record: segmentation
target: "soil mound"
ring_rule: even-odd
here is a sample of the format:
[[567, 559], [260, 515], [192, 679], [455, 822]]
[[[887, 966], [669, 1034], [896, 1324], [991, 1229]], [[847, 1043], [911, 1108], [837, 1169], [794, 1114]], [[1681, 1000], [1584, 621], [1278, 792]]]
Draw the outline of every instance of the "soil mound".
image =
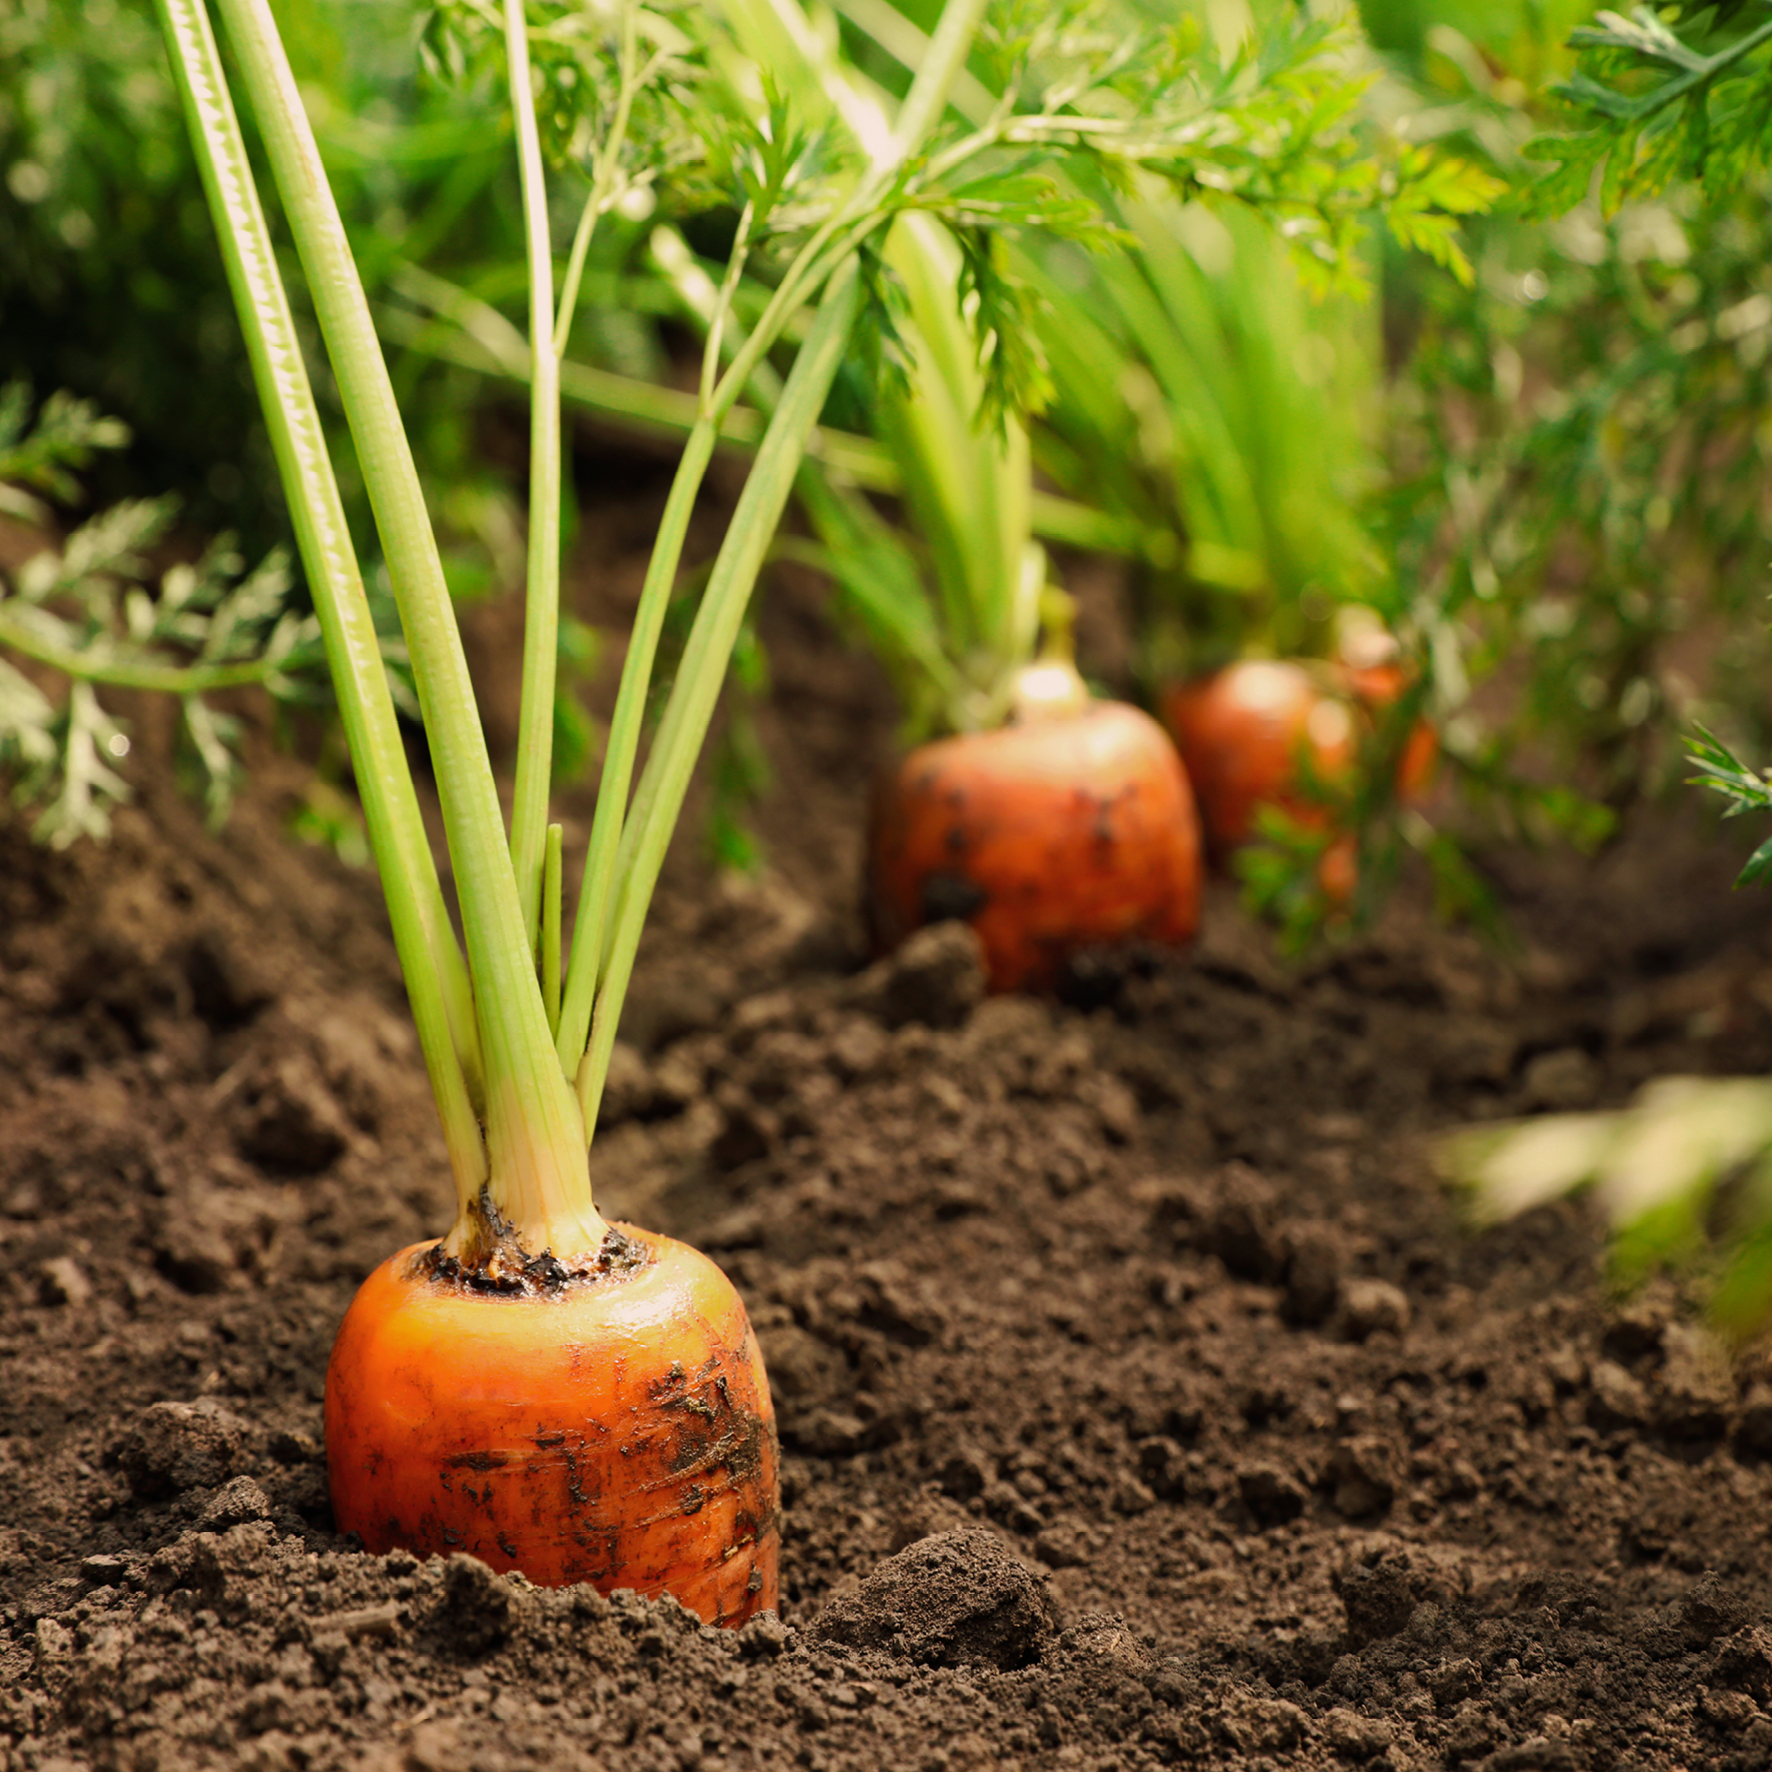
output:
[[[957, 1772], [1005, 1767], [1746, 1768], [1772, 1765], [1772, 1365], [1723, 1353], [1672, 1292], [1615, 1300], [1601, 1282], [1595, 1226], [1579, 1204], [1473, 1237], [1429, 1172], [1424, 1135], [1486, 1116], [1621, 1100], [1655, 1073], [1772, 1070], [1772, 932], [1725, 857], [1681, 827], [1647, 827], [1579, 881], [1514, 862], [1498, 869], [1526, 946], [1516, 963], [1399, 910], [1382, 934], [1290, 971], [1221, 894], [1192, 955], [1106, 972], [1072, 1005], [979, 997], [975, 943], [936, 929], [897, 962], [866, 970], [841, 853], [859, 854], [860, 828], [793, 823], [832, 799], [784, 788], [772, 876], [715, 884], [681, 863], [653, 934], [593, 1163], [606, 1211], [692, 1241], [724, 1264], [746, 1298], [774, 1379], [784, 1448], [783, 1614], [726, 1634], [667, 1604], [535, 1588], [470, 1561], [365, 1556], [332, 1531], [318, 1411], [329, 1342], [356, 1283], [391, 1250], [441, 1229], [449, 1182], [372, 881], [283, 838], [272, 773], [219, 841], [171, 798], [123, 816], [111, 849], [45, 856], [0, 827], [0, 1360], [0, 1767], [31, 1772], [223, 1767], [435, 1772], [550, 1766], [624, 1772], [777, 1766]], [[841, 696], [784, 649], [779, 677], [827, 781], [842, 780]]]

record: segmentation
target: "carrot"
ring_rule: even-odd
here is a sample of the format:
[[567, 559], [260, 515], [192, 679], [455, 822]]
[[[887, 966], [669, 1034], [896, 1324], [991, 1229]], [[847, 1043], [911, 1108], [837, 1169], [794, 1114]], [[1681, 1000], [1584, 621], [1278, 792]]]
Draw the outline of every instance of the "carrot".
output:
[[[444, 1239], [399, 1253], [366, 1280], [341, 1327], [325, 1392], [327, 1454], [337, 1523], [375, 1550], [465, 1551], [536, 1580], [673, 1594], [707, 1620], [732, 1625], [777, 1602], [777, 1453], [765, 1372], [738, 1295], [714, 1265], [681, 1244], [605, 1221], [592, 1198], [587, 1151], [645, 916], [756, 578], [861, 308], [860, 246], [917, 192], [892, 161], [826, 190], [831, 215], [781, 267], [778, 294], [722, 373], [715, 325], [698, 412], [658, 533], [624, 660], [571, 940], [563, 946], [562, 827], [547, 820], [558, 625], [562, 467], [560, 361], [591, 233], [626, 177], [622, 133], [656, 61], [634, 5], [623, 6], [613, 77], [620, 88], [556, 314], [554, 258], [523, 0], [503, 0], [502, 24], [529, 257], [532, 412], [526, 635], [509, 835], [441, 561], [363, 288], [268, 0], [219, 0], [313, 299], [381, 539], [422, 707], [459, 911], [459, 939], [418, 803], [363, 581], [218, 48], [202, 0], [160, 0], [162, 21], [313, 595], [455, 1188], [456, 1220]], [[753, 368], [808, 308], [807, 323], [701, 600], [644, 763], [638, 764], [652, 669], [699, 488], [721, 428]], [[984, 0], [955, 0], [953, 26], [916, 76], [893, 151], [913, 165], [966, 55]]]
[[1322, 826], [1327, 810], [1302, 792], [1299, 778], [1306, 767], [1325, 785], [1345, 781], [1356, 757], [1357, 735], [1351, 706], [1333, 692], [1324, 674], [1299, 662], [1247, 659], [1167, 691], [1160, 702], [1163, 719], [1176, 743], [1198, 795], [1206, 838], [1215, 860], [1221, 861], [1252, 837], [1257, 809], [1271, 805], [1307, 825]]
[[594, 1272], [574, 1282], [545, 1261], [511, 1276], [501, 1292], [448, 1258], [440, 1243], [418, 1244], [388, 1259], [361, 1287], [338, 1333], [327, 1376], [325, 1419], [332, 1502], [339, 1530], [356, 1532], [372, 1553], [403, 1546], [421, 1554], [470, 1553], [497, 1570], [520, 1569], [537, 1583], [628, 1587], [648, 1596], [669, 1592], [708, 1622], [732, 1626], [777, 1603], [777, 1476], [773, 1417], [761, 1359], [738, 1297], [714, 1263], [674, 1240], [612, 1223]]
[[[1372, 663], [1344, 657], [1339, 672], [1351, 694], [1374, 719], [1396, 704], [1409, 686], [1410, 676], [1402, 664], [1388, 656]], [[1425, 720], [1419, 720], [1412, 726], [1397, 764], [1397, 792], [1406, 803], [1423, 797], [1432, 785], [1438, 762], [1438, 738], [1432, 726]]]
[[1058, 711], [990, 731], [939, 739], [913, 750], [878, 785], [870, 824], [868, 907], [874, 938], [883, 951], [923, 924], [957, 916], [973, 925], [984, 946], [989, 987], [994, 991], [1050, 989], [1067, 959], [1082, 950], [1145, 941], [1166, 945], [1186, 943], [1198, 926], [1201, 886], [1200, 843], [1193, 794], [1172, 745], [1151, 717], [1125, 704], [1095, 701], [1074, 710], [1060, 701]]
[[[1333, 810], [1306, 790], [1308, 780], [1332, 792], [1348, 787], [1357, 763], [1361, 732], [1405, 693], [1409, 680], [1391, 642], [1381, 655], [1371, 650], [1336, 663], [1243, 659], [1208, 676], [1173, 687], [1161, 699], [1161, 713], [1195, 784], [1210, 852], [1220, 864], [1253, 837], [1258, 809], [1272, 807], [1309, 829], [1329, 831]], [[1351, 832], [1332, 832], [1318, 864], [1317, 880], [1325, 896], [1335, 905], [1350, 901], [1357, 884], [1357, 845]], [[1412, 728], [1397, 767], [1397, 792], [1404, 801], [1420, 797], [1431, 784], [1437, 758], [1437, 739], [1423, 720]]]

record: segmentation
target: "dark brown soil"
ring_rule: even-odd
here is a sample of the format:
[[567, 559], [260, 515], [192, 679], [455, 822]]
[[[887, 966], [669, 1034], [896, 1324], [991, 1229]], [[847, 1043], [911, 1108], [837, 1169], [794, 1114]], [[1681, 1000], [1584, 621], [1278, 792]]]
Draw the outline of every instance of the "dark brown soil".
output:
[[478, 1769], [1143, 1767], [1745, 1768], [1772, 1765], [1772, 1372], [1758, 1356], [1728, 1361], [1669, 1295], [1609, 1301], [1590, 1215], [1573, 1205], [1473, 1237], [1432, 1178], [1423, 1135], [1476, 1117], [1618, 1100], [1660, 1071], [1772, 1069], [1772, 929], [1696, 822], [1647, 825], [1589, 875], [1516, 861], [1502, 875], [1527, 946], [1515, 963], [1398, 910], [1380, 936], [1291, 973], [1220, 892], [1191, 957], [1096, 981], [1092, 1005], [980, 998], [975, 947], [954, 925], [926, 933], [893, 965], [860, 972], [853, 874], [866, 781], [891, 734], [884, 698], [787, 600], [777, 612], [775, 746], [785, 785], [763, 815], [774, 869], [758, 882], [708, 880], [686, 846], [655, 930], [593, 1161], [605, 1209], [690, 1240], [722, 1261], [748, 1300], [774, 1377], [785, 1454], [784, 1613], [723, 1634], [669, 1605], [534, 1588], [471, 1562], [366, 1557], [331, 1532], [319, 1436], [326, 1350], [355, 1284], [389, 1250], [442, 1228], [448, 1180], [372, 881], [282, 837], [275, 765], [219, 841], [169, 796], [123, 817], [113, 846], [52, 857], [0, 832], [0, 1348], [0, 1768]]

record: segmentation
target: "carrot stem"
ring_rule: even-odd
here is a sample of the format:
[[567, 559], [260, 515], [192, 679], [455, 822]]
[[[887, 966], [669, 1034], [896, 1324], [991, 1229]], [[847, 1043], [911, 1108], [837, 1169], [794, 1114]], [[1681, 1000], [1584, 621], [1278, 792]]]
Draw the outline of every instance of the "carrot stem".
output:
[[[382, 306], [375, 317], [382, 337], [390, 343], [482, 375], [527, 385], [530, 359], [523, 336], [490, 304], [415, 266], [404, 266], [396, 276], [403, 293], [433, 309], [439, 318], [428, 322], [400, 308]], [[560, 364], [563, 403], [647, 437], [682, 440], [694, 429], [700, 414], [699, 396], [567, 359]], [[1071, 499], [1035, 490], [1031, 508], [1033, 529], [1042, 539], [1083, 550], [1140, 558], [1161, 540], [1129, 519]], [[902, 491], [902, 478], [889, 453], [872, 438], [821, 425], [809, 440], [807, 455], [841, 479], [867, 491], [892, 494]], [[765, 428], [767, 413], [735, 404], [722, 415], [718, 428], [718, 445], [754, 453]]]
[[389, 693], [380, 651], [308, 378], [213, 34], [200, 0], [159, 0], [162, 23], [209, 201], [332, 669], [336, 692], [429, 1078], [438, 1103], [459, 1198], [471, 1200], [486, 1177], [487, 1161], [469, 1092], [475, 1064], [472, 1022], [450, 1008], [469, 998], [466, 974], [452, 933]]
[[530, 316], [530, 467], [524, 643], [510, 849], [526, 934], [533, 952], [539, 933], [551, 763], [560, 591], [561, 468], [560, 357], [554, 342], [553, 259], [545, 180], [531, 81], [524, 0], [504, 0], [504, 26], [509, 82], [517, 143], [529, 276]]
[[[485, 1067], [485, 1121], [491, 1198], [527, 1249], [549, 1248], [564, 1261], [599, 1247], [606, 1228], [591, 1202], [584, 1125], [553, 1046], [477, 708], [425, 502], [361, 285], [296, 84], [265, 0], [220, 0], [307, 278], [360, 460], [411, 654], [457, 883]], [[466, 1234], [459, 1222], [451, 1244]]]
[[859, 270], [852, 258], [833, 274], [807, 337], [798, 354], [715, 563], [655, 739], [646, 774], [654, 779], [632, 857], [620, 880], [590, 1037], [576, 1080], [586, 1125], [594, 1127], [621, 1009], [656, 880], [725, 677], [726, 664], [752, 590], [790, 492], [809, 435], [839, 369], [860, 304]]
[[695, 500], [714, 448], [716, 427], [704, 418], [691, 433], [667, 499], [630, 634], [628, 653], [610, 726], [569, 958], [555, 1051], [567, 1072], [578, 1073], [591, 1027], [600, 956], [604, 950], [629, 793], [643, 725], [652, 668]]
[[556, 822], [547, 826], [543, 871], [540, 969], [544, 1002], [551, 1030], [558, 1030], [561, 1006], [561, 935], [563, 826]]

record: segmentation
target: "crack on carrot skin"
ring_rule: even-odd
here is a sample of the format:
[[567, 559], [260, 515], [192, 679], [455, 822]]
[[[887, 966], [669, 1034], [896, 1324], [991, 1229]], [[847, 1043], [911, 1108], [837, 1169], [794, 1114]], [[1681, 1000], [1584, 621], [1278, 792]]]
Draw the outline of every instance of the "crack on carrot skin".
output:
[[499, 1454], [482, 1451], [452, 1455], [445, 1461], [449, 1466], [468, 1469], [482, 1474], [501, 1468], [505, 1461]]

